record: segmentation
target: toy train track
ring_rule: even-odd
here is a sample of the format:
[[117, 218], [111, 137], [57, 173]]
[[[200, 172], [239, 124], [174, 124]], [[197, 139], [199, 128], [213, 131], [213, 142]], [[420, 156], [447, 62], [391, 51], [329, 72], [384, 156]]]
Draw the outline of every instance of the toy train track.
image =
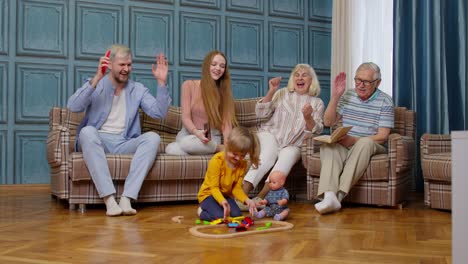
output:
[[255, 227], [262, 227], [269, 223], [272, 225], [267, 228], [250, 228], [247, 230], [240, 232], [231, 232], [232, 228], [230, 228], [225, 225], [204, 225], [191, 227], [189, 230], [191, 234], [198, 237], [209, 238], [231, 238], [233, 237], [272, 232], [282, 231], [291, 229], [295, 226], [293, 224], [283, 221], [275, 221], [259, 220], [255, 220]]

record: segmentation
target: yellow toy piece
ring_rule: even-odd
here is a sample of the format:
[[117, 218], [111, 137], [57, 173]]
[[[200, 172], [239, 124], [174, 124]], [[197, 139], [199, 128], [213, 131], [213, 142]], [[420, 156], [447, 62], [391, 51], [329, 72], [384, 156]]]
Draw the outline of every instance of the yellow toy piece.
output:
[[233, 223], [241, 224], [242, 222], [245, 218], [244, 216], [240, 216], [236, 217], [228, 217], [228, 222]]
[[214, 220], [210, 222], [210, 225], [216, 225], [224, 223], [224, 220], [221, 218]]

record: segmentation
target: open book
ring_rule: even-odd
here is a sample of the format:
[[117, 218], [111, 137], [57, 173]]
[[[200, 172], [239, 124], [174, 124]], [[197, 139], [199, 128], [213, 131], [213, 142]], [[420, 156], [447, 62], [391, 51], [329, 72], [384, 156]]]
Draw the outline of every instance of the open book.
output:
[[334, 132], [330, 135], [323, 135], [315, 137], [314, 136], [314, 140], [315, 140], [327, 143], [334, 143], [338, 141], [338, 140], [349, 132], [350, 129], [351, 131], [352, 126], [349, 126], [345, 127], [339, 127], [333, 131]]

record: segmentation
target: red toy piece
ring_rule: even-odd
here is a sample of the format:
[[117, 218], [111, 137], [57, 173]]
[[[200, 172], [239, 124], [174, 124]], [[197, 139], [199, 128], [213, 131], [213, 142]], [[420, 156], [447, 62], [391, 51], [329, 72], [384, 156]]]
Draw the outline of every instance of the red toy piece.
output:
[[239, 225], [235, 227], [236, 229], [236, 231], [245, 231], [250, 227], [254, 225], [254, 221], [249, 217], [245, 217]]
[[[105, 66], [104, 65], [101, 69], [103, 75], [106, 73], [107, 67]], [[105, 57], [109, 58], [110, 56], [111, 51], [109, 50], [107, 50], [105, 54]]]
[[253, 222], [252, 218], [248, 217], [245, 217], [243, 221], [243, 224], [245, 221], [245, 224], [249, 226], [253, 226], [254, 224], [254, 220]]

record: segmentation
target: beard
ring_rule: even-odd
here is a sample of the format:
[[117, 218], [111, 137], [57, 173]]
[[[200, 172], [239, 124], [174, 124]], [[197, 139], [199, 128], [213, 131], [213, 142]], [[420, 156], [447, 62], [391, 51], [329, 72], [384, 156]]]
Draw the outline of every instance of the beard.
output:
[[117, 83], [124, 84], [128, 81], [129, 77], [128, 72], [124, 73], [118, 72], [120, 73], [114, 74], [113, 75], [114, 79]]

